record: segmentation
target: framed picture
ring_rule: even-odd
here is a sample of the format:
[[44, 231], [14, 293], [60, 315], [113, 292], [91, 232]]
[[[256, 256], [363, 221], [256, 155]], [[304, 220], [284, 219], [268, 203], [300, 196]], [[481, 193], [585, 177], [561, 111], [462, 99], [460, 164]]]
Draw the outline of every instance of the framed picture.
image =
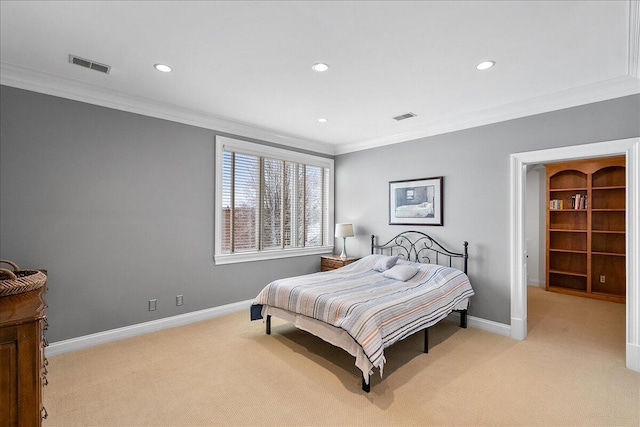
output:
[[389, 182], [389, 225], [426, 225], [443, 226], [443, 177], [433, 177], [412, 180], [394, 181]]

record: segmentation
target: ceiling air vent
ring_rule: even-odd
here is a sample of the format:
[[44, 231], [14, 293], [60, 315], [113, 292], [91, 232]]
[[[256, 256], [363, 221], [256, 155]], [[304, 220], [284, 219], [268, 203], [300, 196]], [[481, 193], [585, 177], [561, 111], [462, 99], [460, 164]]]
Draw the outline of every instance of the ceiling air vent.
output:
[[111, 67], [105, 64], [100, 63], [73, 55], [69, 54], [69, 63], [77, 65], [90, 69], [101, 72], [105, 74], [109, 74]]
[[410, 112], [405, 114], [403, 114], [392, 118], [395, 119], [393, 120], [399, 121], [414, 117], [416, 117], [416, 114]]

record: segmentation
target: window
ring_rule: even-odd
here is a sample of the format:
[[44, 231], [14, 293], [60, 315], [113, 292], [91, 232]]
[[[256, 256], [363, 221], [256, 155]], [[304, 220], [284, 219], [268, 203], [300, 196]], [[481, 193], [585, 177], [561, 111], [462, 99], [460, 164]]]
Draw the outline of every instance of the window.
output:
[[333, 250], [333, 160], [329, 159], [218, 136], [216, 140], [216, 239], [215, 263], [220, 264], [323, 253]]

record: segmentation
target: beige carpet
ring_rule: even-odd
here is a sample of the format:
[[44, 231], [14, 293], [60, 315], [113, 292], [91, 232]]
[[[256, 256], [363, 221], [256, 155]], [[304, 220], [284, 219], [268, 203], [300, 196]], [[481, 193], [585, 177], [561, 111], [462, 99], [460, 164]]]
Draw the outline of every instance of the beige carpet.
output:
[[460, 329], [455, 323], [444, 321], [432, 328], [430, 354], [423, 354], [421, 332], [389, 348], [384, 378], [374, 377], [369, 395], [360, 390], [360, 376], [351, 355], [276, 319], [273, 323], [273, 335], [266, 336], [262, 322], [250, 322], [245, 312], [52, 357], [44, 399], [49, 415], [44, 427], [88, 425], [130, 426], [285, 425], [560, 425], [640, 425], [640, 374], [625, 369], [625, 305], [549, 293], [537, 288], [529, 288], [529, 336], [521, 342], [472, 328]]

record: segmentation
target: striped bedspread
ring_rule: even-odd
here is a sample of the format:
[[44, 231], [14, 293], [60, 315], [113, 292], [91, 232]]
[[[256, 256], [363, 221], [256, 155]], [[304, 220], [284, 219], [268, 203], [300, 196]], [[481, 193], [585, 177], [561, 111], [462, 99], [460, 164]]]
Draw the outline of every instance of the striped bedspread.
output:
[[404, 282], [387, 278], [373, 268], [382, 255], [369, 255], [345, 267], [336, 270], [277, 280], [266, 286], [253, 302], [255, 308], [266, 304], [316, 319], [346, 331], [361, 347], [373, 366], [381, 370], [385, 362], [383, 349], [415, 332], [432, 325], [444, 318], [474, 293], [467, 276], [461, 270], [432, 264], [419, 264], [401, 260], [397, 263], [418, 266], [419, 270], [414, 277]]

